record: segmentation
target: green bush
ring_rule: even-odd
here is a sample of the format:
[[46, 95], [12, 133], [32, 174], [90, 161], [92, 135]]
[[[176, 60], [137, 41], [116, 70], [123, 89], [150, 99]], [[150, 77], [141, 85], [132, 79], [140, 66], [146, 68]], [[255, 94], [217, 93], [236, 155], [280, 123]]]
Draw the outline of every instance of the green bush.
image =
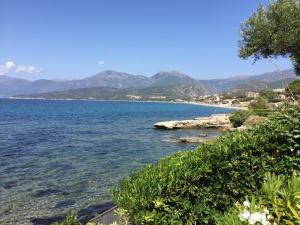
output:
[[256, 221], [260, 224], [285, 224], [289, 225], [300, 224], [300, 176], [295, 173], [290, 178], [286, 175], [275, 175], [268, 173], [267, 174], [263, 183], [261, 193], [259, 196], [251, 196], [251, 203], [248, 200], [244, 201], [243, 205], [238, 202], [236, 203], [234, 208], [225, 213], [223, 217], [217, 218], [218, 224], [223, 225], [249, 225]]
[[289, 95], [289, 91], [292, 91], [293, 95], [300, 96], [300, 80], [297, 80], [289, 84], [288, 88], [286, 88], [286, 91]]
[[262, 97], [257, 98], [255, 101], [254, 101], [250, 103], [250, 108], [254, 110], [264, 110], [269, 108], [267, 104], [268, 103], [266, 99]]
[[229, 119], [232, 124], [234, 127], [238, 127], [242, 125], [243, 125], [243, 124], [251, 114], [252, 113], [248, 110], [238, 110], [233, 113], [232, 114]]
[[277, 174], [287, 174], [294, 170], [300, 170], [300, 137], [299, 108], [275, 114], [272, 118], [244, 131], [237, 131], [225, 134], [212, 143], [205, 143], [193, 151], [182, 151], [168, 157], [161, 159], [157, 165], [147, 165], [138, 172], [134, 173], [129, 177], [123, 179], [112, 192], [114, 202], [121, 208], [127, 211], [127, 215], [134, 224], [215, 224], [215, 218], [221, 215], [236, 202], [242, 200], [246, 196], [255, 195], [261, 187], [265, 172]]
[[61, 221], [55, 222], [50, 225], [82, 225], [82, 223], [78, 220], [77, 215], [77, 213], [75, 212], [71, 212]]
[[267, 117], [274, 112], [274, 110], [268, 109], [255, 109], [251, 111], [256, 115], [264, 117]]

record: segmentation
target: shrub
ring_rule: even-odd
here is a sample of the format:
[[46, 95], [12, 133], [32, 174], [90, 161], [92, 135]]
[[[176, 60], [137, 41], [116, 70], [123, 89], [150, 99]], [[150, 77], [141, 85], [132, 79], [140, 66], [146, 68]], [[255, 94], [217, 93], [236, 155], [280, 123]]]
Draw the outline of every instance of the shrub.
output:
[[289, 84], [288, 88], [286, 88], [286, 92], [289, 93], [289, 91], [292, 91], [293, 94], [297, 96], [300, 96], [300, 80], [296, 80]]
[[238, 110], [233, 113], [232, 114], [229, 119], [232, 124], [234, 127], [238, 127], [242, 125], [243, 125], [243, 124], [251, 114], [251, 112], [247, 110]]
[[235, 205], [236, 207], [225, 213], [223, 217], [217, 219], [219, 225], [248, 225], [260, 219], [259, 224], [286, 224], [291, 225], [296, 224], [300, 224], [300, 176], [295, 174], [290, 177], [283, 175], [276, 176], [269, 173], [268, 172], [263, 183], [260, 196], [253, 196], [251, 203], [247, 200], [241, 205], [238, 201]]
[[161, 159], [157, 165], [150, 164], [128, 177], [121, 180], [119, 184], [112, 192], [114, 202], [121, 208], [125, 210], [133, 224], [215, 224], [215, 217], [222, 214], [236, 202], [243, 200], [244, 196], [256, 195], [262, 184], [265, 172], [277, 174], [287, 174], [300, 169], [300, 137], [299, 108], [279, 113], [271, 118], [249, 129], [225, 134], [212, 143], [205, 143], [193, 151], [182, 151], [168, 157]]
[[273, 113], [274, 110], [268, 109], [254, 109], [256, 110], [252, 110], [254, 114], [260, 116], [264, 117], [268, 117], [269, 115]]
[[267, 119], [268, 118], [256, 115], [250, 115], [243, 124], [244, 125], [247, 127], [247, 126], [249, 127], [259, 123]]
[[61, 221], [52, 223], [51, 225], [82, 225], [82, 224], [77, 218], [77, 213], [75, 212], [71, 212]]
[[267, 104], [268, 103], [266, 99], [262, 97], [257, 98], [255, 101], [254, 101], [250, 103], [250, 108], [254, 110], [258, 110], [267, 109], [269, 108]]
[[235, 99], [232, 101], [232, 104], [239, 104], [241, 102], [239, 100]]
[[[51, 224], [52, 225], [83, 225], [79, 219], [77, 217], [77, 213], [73, 211], [69, 213], [68, 213], [65, 218], [61, 221], [58, 221]], [[89, 225], [105, 225], [102, 223], [96, 223], [92, 222], [89, 222], [83, 224]], [[109, 225], [118, 225], [118, 223], [116, 222], [113, 223]], [[128, 224], [122, 223], [122, 225], [126, 225]]]
[[271, 91], [273, 90], [266, 89], [265, 90], [261, 90], [259, 93], [259, 96], [264, 98], [269, 102], [275, 101], [273, 100], [276, 99], [276, 95], [275, 92]]

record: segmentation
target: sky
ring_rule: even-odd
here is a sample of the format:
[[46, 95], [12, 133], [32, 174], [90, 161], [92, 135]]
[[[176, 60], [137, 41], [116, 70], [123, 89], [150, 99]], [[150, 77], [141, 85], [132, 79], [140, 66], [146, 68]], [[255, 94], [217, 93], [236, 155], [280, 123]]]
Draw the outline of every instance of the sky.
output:
[[[78, 79], [92, 75], [104, 70], [112, 70], [134, 74], [139, 74], [150, 76], [160, 71], [176, 70], [187, 74], [195, 78], [202, 79], [224, 78], [234, 76], [259, 74], [277, 69], [267, 60], [261, 60], [253, 64], [253, 59], [243, 60], [238, 57], [239, 26], [256, 9], [259, 3], [266, 4], [267, 0], [135, 0], [9, 0], [0, 0], [0, 74], [9, 76], [34, 80], [39, 79]], [[289, 59], [278, 59], [274, 61], [283, 69], [292, 68]]]

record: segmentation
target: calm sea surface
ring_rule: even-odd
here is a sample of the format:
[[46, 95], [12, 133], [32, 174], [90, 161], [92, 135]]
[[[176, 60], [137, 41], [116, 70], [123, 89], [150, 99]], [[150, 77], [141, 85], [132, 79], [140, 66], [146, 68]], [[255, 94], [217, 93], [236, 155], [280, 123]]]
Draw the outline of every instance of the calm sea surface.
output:
[[[108, 101], [68, 101], [34, 100], [18, 100], [0, 99], [0, 224], [46, 224], [53, 219], [71, 210], [77, 210], [82, 215], [90, 214], [109, 206], [110, 199], [108, 190], [115, 186], [120, 179], [148, 163], [155, 163], [161, 158], [183, 149], [193, 149], [196, 145], [185, 145], [164, 141], [183, 136], [195, 136], [201, 132], [197, 130], [166, 131], [153, 129], [153, 123], [164, 120], [185, 119], [209, 115], [213, 113], [224, 113], [232, 110], [183, 104], [118, 102]], [[219, 131], [207, 130], [208, 135], [216, 135]]]

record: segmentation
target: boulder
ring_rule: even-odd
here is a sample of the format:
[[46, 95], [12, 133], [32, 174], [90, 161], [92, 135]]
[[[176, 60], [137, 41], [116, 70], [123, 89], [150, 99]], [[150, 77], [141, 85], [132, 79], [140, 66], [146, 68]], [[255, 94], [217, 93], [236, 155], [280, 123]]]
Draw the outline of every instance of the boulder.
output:
[[221, 128], [228, 127], [229, 124], [230, 126], [229, 116], [225, 114], [214, 114], [208, 117], [200, 117], [189, 120], [168, 121], [163, 122], [159, 122], [155, 124], [154, 125], [155, 128], [162, 129], [187, 129], [208, 128]]

